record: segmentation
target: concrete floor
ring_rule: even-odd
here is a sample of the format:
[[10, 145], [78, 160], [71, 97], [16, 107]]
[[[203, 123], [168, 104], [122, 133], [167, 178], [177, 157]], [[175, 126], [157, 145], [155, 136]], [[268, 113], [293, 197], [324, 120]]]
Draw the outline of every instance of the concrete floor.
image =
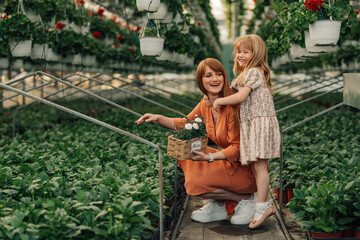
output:
[[230, 218], [227, 220], [215, 222], [204, 224], [192, 221], [190, 217], [192, 211], [196, 210], [203, 206], [202, 199], [194, 196], [190, 196], [189, 202], [177, 234], [176, 238], [171, 239], [184, 240], [236, 240], [246, 240], [250, 239], [255, 240], [286, 240], [286, 238], [275, 215], [267, 219], [262, 226], [255, 230], [250, 230], [247, 225], [232, 225], [229, 220]]

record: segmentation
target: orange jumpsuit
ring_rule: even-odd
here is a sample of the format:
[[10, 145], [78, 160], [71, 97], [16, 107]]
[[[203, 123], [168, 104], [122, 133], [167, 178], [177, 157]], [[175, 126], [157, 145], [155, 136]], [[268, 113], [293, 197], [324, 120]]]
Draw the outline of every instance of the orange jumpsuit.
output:
[[[178, 160], [178, 164], [183, 170], [185, 177], [185, 186], [186, 190], [189, 195], [198, 195], [219, 189], [223, 189], [241, 194], [247, 194], [257, 192], [255, 177], [251, 165], [242, 165], [238, 162], [239, 156], [239, 134], [236, 133], [235, 128], [234, 109], [230, 106], [224, 106], [220, 112], [215, 127], [214, 124], [211, 109], [202, 99], [199, 103], [187, 117], [191, 120], [195, 119], [195, 114], [199, 117], [203, 116], [206, 126], [208, 137], [212, 139], [216, 144], [222, 148], [221, 152], [225, 155], [226, 160], [216, 160], [211, 163], [204, 161]], [[230, 201], [226, 201], [228, 213], [231, 214], [238, 202]], [[185, 118], [175, 118], [174, 121], [175, 126], [180, 126], [187, 122]], [[206, 153], [214, 153], [220, 151], [213, 148], [207, 147]]]

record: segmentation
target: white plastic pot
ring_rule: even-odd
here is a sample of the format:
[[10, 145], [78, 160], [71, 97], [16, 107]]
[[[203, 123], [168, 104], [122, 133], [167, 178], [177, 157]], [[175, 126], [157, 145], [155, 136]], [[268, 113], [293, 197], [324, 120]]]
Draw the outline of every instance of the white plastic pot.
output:
[[309, 26], [309, 29], [310, 37], [312, 41], [315, 46], [321, 46], [336, 45], [336, 44], [339, 39], [340, 33], [341, 21], [325, 20], [318, 20], [313, 24]]
[[164, 19], [164, 18], [166, 15], [168, 11], [168, 8], [166, 4], [162, 3], [160, 3], [160, 5], [157, 11], [152, 13], [149, 13], [149, 18], [152, 19]]
[[296, 60], [299, 59], [306, 57], [315, 57], [319, 55], [316, 53], [310, 53], [305, 49], [307, 48], [302, 48], [300, 45], [291, 43], [290, 53], [291, 57]]
[[34, 44], [33, 48], [32, 49], [30, 58], [33, 59], [47, 59], [48, 50], [49, 50], [48, 44]]
[[154, 37], [149, 37], [151, 36], [147, 37], [144, 37], [140, 38], [140, 50], [143, 56], [160, 56], [163, 50], [164, 44], [164, 38]]
[[20, 42], [12, 41], [10, 43], [10, 47], [11, 55], [14, 57], [27, 57], [31, 55], [32, 47], [32, 40], [28, 40], [24, 41], [18, 41]]
[[144, 11], [153, 12], [157, 11], [160, 5], [160, 0], [136, 0], [136, 5], [138, 10], [140, 11]]
[[161, 23], [170, 23], [173, 17], [173, 12], [167, 12], [165, 16], [161, 21]]
[[60, 57], [62, 56], [56, 53], [50, 48], [49, 48], [47, 53], [46, 60], [47, 61], [60, 62], [62, 57]]
[[40, 22], [41, 20], [41, 19], [40, 15], [39, 15], [34, 12], [30, 10], [26, 10], [24, 14], [25, 14], [28, 19], [32, 22]]
[[315, 46], [310, 37], [310, 35], [309, 31], [305, 31], [305, 45], [308, 52], [313, 53], [325, 53], [330, 51], [333, 46]]
[[171, 61], [173, 58], [173, 56], [171, 52], [165, 49], [164, 49], [161, 54], [161, 55], [155, 58], [159, 61]]
[[0, 69], [8, 69], [9, 65], [9, 59], [7, 58], [0, 58]]
[[21, 59], [16, 59], [11, 65], [11, 69], [15, 70], [16, 69], [21, 70], [19, 69], [23, 68], [23, 60]]

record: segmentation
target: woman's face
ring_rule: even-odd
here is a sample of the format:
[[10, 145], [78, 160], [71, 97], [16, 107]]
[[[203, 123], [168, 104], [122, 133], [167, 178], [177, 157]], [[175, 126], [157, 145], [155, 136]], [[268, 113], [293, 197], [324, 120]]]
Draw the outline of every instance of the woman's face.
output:
[[251, 60], [253, 53], [250, 49], [243, 48], [239, 48], [236, 53], [236, 59], [241, 68], [244, 68], [249, 61]]
[[224, 77], [222, 73], [223, 72], [216, 72], [209, 67], [207, 66], [205, 66], [205, 73], [202, 79], [204, 87], [208, 94], [208, 96], [213, 95], [218, 95], [221, 91], [223, 89], [224, 83]]

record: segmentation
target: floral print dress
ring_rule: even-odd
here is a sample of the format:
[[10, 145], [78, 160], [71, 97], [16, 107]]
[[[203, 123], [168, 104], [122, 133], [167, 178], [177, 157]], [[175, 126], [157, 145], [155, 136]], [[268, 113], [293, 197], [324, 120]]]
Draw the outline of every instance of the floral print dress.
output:
[[235, 79], [230, 86], [238, 91], [240, 87], [248, 87], [252, 89], [248, 97], [240, 105], [240, 162], [245, 165], [257, 160], [257, 158], [266, 159], [276, 158], [280, 156], [280, 133], [278, 121], [276, 117], [275, 109], [273, 99], [271, 94], [265, 83], [265, 77], [261, 69], [255, 68], [251, 68], [245, 73], [243, 82], [241, 83]]

